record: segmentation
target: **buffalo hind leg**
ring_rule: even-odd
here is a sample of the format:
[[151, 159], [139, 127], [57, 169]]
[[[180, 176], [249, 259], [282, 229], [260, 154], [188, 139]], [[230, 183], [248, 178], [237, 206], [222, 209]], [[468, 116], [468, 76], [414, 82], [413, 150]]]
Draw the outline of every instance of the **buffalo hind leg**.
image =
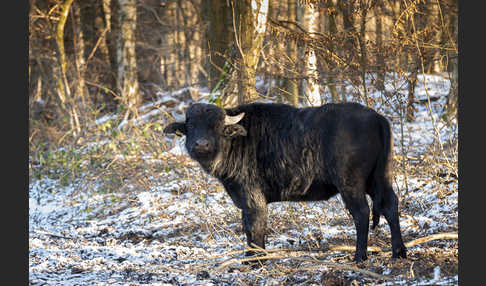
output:
[[385, 192], [383, 203], [383, 214], [387, 221], [389, 225], [391, 233], [392, 247], [392, 258], [406, 258], [406, 248], [403, 242], [400, 229], [398, 213], [398, 199], [396, 195], [391, 187], [386, 187]]
[[369, 217], [370, 211], [365, 195], [364, 191], [360, 187], [350, 188], [343, 188], [341, 195], [347, 209], [352, 216], [356, 229], [357, 240], [356, 241], [356, 250], [355, 254], [354, 261], [359, 262], [363, 261], [367, 259], [367, 245], [368, 241], [369, 221]]

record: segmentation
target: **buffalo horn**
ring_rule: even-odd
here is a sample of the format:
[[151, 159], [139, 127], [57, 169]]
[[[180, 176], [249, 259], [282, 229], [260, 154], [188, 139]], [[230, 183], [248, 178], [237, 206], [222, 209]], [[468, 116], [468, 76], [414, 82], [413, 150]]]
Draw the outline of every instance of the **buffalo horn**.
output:
[[237, 123], [244, 117], [245, 113], [243, 112], [237, 115], [233, 116], [226, 115], [225, 118], [224, 125], [232, 125]]

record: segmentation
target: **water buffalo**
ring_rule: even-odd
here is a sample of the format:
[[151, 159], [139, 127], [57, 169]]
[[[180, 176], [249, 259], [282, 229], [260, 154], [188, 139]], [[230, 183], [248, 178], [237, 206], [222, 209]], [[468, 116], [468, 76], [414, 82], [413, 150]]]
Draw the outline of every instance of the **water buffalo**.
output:
[[[267, 204], [282, 201], [311, 201], [326, 200], [339, 193], [355, 224], [357, 237], [354, 260], [358, 262], [367, 259], [367, 246], [370, 210], [365, 195], [369, 195], [372, 200], [373, 229], [378, 223], [382, 214], [390, 226], [393, 258], [406, 258], [406, 249], [403, 243], [398, 219], [398, 199], [392, 188], [390, 177], [392, 146], [392, 134], [387, 119], [371, 109], [356, 103], [328, 104], [318, 107], [297, 108], [283, 104], [257, 103], [241, 105], [233, 108], [224, 109], [212, 104], [196, 103], [187, 108], [184, 122], [173, 122], [164, 129], [164, 133], [186, 134], [186, 148], [190, 157], [197, 161], [204, 170], [220, 181], [236, 206], [242, 210], [242, 222], [249, 246], [265, 247]], [[247, 255], [253, 254], [250, 250]]]

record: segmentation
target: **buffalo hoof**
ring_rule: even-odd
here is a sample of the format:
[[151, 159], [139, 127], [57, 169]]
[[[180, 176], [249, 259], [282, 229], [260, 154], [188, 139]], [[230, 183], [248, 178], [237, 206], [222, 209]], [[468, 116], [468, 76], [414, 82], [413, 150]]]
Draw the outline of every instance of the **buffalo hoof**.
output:
[[357, 263], [363, 262], [363, 261], [367, 260], [367, 254], [365, 253], [356, 253], [353, 260], [354, 261]]
[[393, 250], [392, 254], [392, 258], [406, 258], [406, 248], [403, 246], [398, 249], [394, 250]]
[[255, 270], [263, 267], [264, 266], [263, 263], [264, 260], [252, 260], [250, 261], [244, 261], [243, 264], [244, 265], [248, 266], [251, 270]]
[[256, 251], [249, 251], [245, 252], [245, 258], [251, 259], [252, 260], [243, 261], [243, 264], [246, 265], [250, 266], [253, 269], [255, 269], [263, 266], [263, 261], [264, 263], [265, 259], [259, 259], [259, 257], [264, 256], [265, 256], [265, 253], [264, 252]]

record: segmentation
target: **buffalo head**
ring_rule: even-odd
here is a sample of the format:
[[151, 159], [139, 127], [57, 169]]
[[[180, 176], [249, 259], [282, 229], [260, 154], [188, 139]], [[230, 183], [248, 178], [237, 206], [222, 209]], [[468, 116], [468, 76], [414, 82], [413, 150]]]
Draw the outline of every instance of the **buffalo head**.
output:
[[171, 133], [179, 135], [186, 135], [186, 148], [190, 156], [202, 164], [206, 165], [215, 159], [222, 148], [226, 141], [238, 136], [246, 136], [247, 132], [245, 128], [238, 123], [243, 118], [245, 114], [241, 113], [233, 116], [227, 115], [224, 109], [211, 104], [198, 103], [190, 106], [186, 111], [184, 121], [180, 121], [169, 124], [164, 130], [164, 133]]

